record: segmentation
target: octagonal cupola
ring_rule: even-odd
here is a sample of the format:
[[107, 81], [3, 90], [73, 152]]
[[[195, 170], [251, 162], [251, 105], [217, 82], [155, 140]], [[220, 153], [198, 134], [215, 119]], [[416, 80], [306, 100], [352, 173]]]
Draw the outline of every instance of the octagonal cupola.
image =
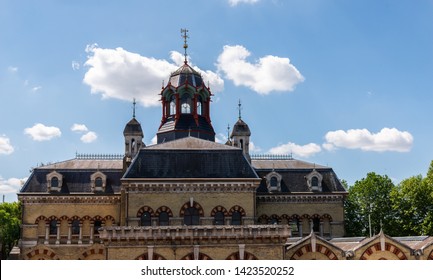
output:
[[183, 65], [170, 75], [168, 82], [161, 90], [162, 116], [161, 123], [157, 133], [157, 143], [160, 143], [190, 136], [212, 141], [215, 141], [215, 133], [211, 123], [210, 114], [210, 104], [212, 94], [209, 87], [205, 85], [202, 75], [188, 64], [186, 51], [187, 47], [186, 40], [188, 37], [186, 34], [187, 30], [182, 29], [183, 35], [185, 42], [184, 46], [185, 50], [185, 60]]
[[249, 153], [249, 144], [250, 140], [251, 132], [248, 125], [242, 120], [241, 115], [241, 106], [240, 99], [238, 104], [239, 110], [239, 116], [238, 120], [233, 127], [232, 133], [231, 133], [230, 137], [232, 145], [241, 149], [242, 149], [244, 154], [249, 161], [251, 161]]
[[136, 103], [134, 98], [133, 107], [133, 117], [126, 125], [123, 132], [125, 142], [124, 169], [128, 167], [132, 160], [141, 148], [145, 146], [143, 142], [143, 133], [141, 125], [135, 117], [135, 109]]

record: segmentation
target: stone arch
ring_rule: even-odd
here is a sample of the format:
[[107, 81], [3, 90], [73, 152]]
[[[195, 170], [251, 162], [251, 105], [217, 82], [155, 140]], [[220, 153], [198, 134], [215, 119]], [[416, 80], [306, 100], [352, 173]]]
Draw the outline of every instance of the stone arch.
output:
[[225, 217], [229, 216], [229, 212], [226, 209], [226, 208], [220, 205], [219, 205], [215, 207], [214, 207], [211, 212], [210, 215], [212, 217], [214, 217], [217, 212], [221, 212], [223, 213]]
[[[149, 260], [147, 251], [146, 253], [144, 253], [135, 258], [135, 260]], [[166, 258], [165, 258], [159, 254], [153, 253], [152, 258], [152, 260], [166, 260]]]
[[[192, 208], [193, 208], [197, 209], [200, 217], [203, 217], [204, 215], [204, 211], [201, 205], [195, 201], [194, 200], [192, 204]], [[179, 214], [180, 217], [184, 217], [185, 211], [187, 209], [191, 207], [191, 203], [190, 202], [186, 202], [181, 208]]]
[[[246, 251], [245, 250], [243, 260], [258, 260], [258, 258], [253, 254]], [[228, 260], [241, 260], [239, 252], [235, 252], [231, 254], [225, 259]]]
[[328, 247], [324, 245], [320, 244], [316, 244], [315, 252], [313, 252], [311, 242], [310, 244], [306, 244], [299, 248], [294, 252], [290, 258], [290, 259], [295, 260], [306, 260], [319, 259], [338, 260], [338, 258], [336, 254]]
[[35, 221], [35, 224], [39, 224], [40, 221], [48, 222], [46, 221], [49, 219], [42, 215], [38, 217], [37, 217]]
[[103, 220], [105, 225], [114, 225], [115, 223], [115, 221], [114, 217], [110, 216], [112, 215], [108, 215], [104, 217]]
[[262, 214], [258, 219], [258, 223], [261, 224], [267, 224], [269, 219], [269, 218], [266, 214]]
[[322, 215], [321, 218], [323, 221], [327, 219], [328, 220], [330, 221], [328, 222], [332, 222], [333, 221], [332, 216], [326, 213]]
[[[361, 255], [360, 259], [363, 260], [372, 259], [376, 259], [374, 255], [376, 255], [378, 259], [383, 258], [382, 253], [381, 246], [380, 242], [379, 242], [372, 245], [365, 250], [364, 251]], [[393, 244], [386, 242], [385, 241], [385, 246], [384, 251], [387, 251], [393, 254], [395, 260], [407, 260], [406, 256], [398, 247]]]
[[71, 217], [67, 220], [70, 222], [74, 221], [75, 220], [79, 220], [81, 224], [82, 222], [82, 221], [80, 217], [75, 215]]
[[52, 250], [48, 248], [44, 247], [40, 247], [33, 250], [26, 254], [25, 255], [25, 259], [30, 260], [59, 260], [59, 258], [56, 253]]
[[104, 260], [106, 259], [105, 254], [105, 250], [102, 248], [91, 248], [83, 252], [80, 259], [83, 260]]
[[293, 222], [292, 221], [297, 219], [299, 222], [302, 222], [303, 218], [304, 217], [297, 214], [293, 214], [293, 215], [288, 218], [290, 218], [289, 222]]
[[137, 217], [141, 217], [144, 212], [149, 212], [151, 215], [151, 217], [154, 217], [154, 212], [152, 208], [148, 206], [142, 206], [137, 212]]
[[237, 205], [233, 206], [229, 211], [229, 215], [231, 215], [234, 213], [232, 212], [238, 211], [240, 212], [242, 217], [246, 216], [246, 212], [241, 206]]
[[310, 220], [312, 220], [316, 218], [320, 220], [322, 223], [323, 219], [322, 221], [322, 216], [321, 216], [318, 214], [314, 214], [310, 216], [309, 219]]
[[[208, 255], [201, 253], [198, 254], [198, 259], [196, 260], [211, 260], [213, 259], [208, 256]], [[192, 252], [188, 254], [181, 258], [181, 260], [195, 260], [194, 255], [194, 253]]]
[[[290, 216], [286, 214], [281, 215], [281, 221], [283, 224], [289, 224], [291, 220]], [[284, 219], [286, 221], [283, 223]]]
[[268, 222], [269, 223], [273, 222], [272, 221], [272, 220], [276, 220], [277, 222], [277, 224], [281, 224], [282, 219], [281, 218], [281, 217], [275, 214], [273, 214], [269, 217]]
[[158, 208], [155, 212], [155, 216], [160, 216], [158, 215], [162, 212], [167, 212], [169, 216], [169, 217], [173, 217], [173, 213], [171, 209], [169, 207], [165, 206], [162, 206]]

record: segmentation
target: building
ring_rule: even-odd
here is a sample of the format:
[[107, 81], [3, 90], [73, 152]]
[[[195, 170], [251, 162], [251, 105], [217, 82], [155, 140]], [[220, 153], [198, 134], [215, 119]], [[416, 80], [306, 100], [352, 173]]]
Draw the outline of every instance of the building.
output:
[[[344, 220], [343, 201], [347, 193], [332, 168], [295, 159], [290, 156], [253, 156], [249, 152], [250, 129], [240, 115], [226, 144], [216, 143], [211, 118], [211, 89], [204, 84], [201, 74], [188, 65], [186, 53], [184, 65], [170, 75], [167, 85], [161, 90], [162, 117], [157, 136], [157, 145], [144, 145], [142, 128], [135, 116], [135, 105], [132, 119], [126, 125], [123, 132], [125, 155], [83, 155], [77, 154], [76, 158], [35, 168], [17, 196], [22, 203], [23, 219], [19, 259], [110, 259], [114, 260], [143, 259], [245, 259], [300, 259], [304, 258], [357, 259], [373, 256], [361, 250], [400, 248], [406, 258], [416, 258], [415, 249], [402, 241], [381, 235], [372, 241], [358, 240], [349, 247], [350, 240], [344, 238]], [[427, 258], [423, 252], [433, 249], [431, 237], [424, 247], [416, 247], [422, 259]], [[379, 247], [372, 243], [377, 238]]]

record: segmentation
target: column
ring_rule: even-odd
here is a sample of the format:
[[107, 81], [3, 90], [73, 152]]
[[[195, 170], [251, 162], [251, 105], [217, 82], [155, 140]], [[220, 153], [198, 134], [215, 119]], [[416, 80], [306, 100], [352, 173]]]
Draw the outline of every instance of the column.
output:
[[67, 244], [71, 244], [72, 229], [72, 225], [71, 221], [68, 221], [68, 235]]
[[46, 222], [45, 227], [45, 239], [44, 244], [49, 244], [49, 223]]
[[245, 254], [245, 244], [239, 244], [239, 260], [244, 260]]
[[90, 223], [90, 237], [89, 244], [93, 244], [94, 228], [94, 223]]
[[319, 229], [321, 238], [322, 236], [323, 238], [323, 221], [321, 221], [320, 224]]
[[83, 224], [82, 226], [82, 221], [80, 221], [79, 228], [79, 237], [78, 244], [82, 244], [82, 230]]
[[55, 243], [56, 245], [60, 244], [60, 223], [61, 222], [57, 221], [56, 226], [56, 241]]
[[298, 228], [299, 232], [299, 237], [302, 237], [303, 235], [303, 226], [301, 221], [299, 224], [299, 230]]

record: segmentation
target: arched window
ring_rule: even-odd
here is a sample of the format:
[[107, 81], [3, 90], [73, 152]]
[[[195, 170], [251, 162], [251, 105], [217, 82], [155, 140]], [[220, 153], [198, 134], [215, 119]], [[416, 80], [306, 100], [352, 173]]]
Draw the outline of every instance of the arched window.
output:
[[235, 211], [232, 213], [232, 217], [231, 224], [234, 225], [239, 225], [243, 224], [241, 222], [242, 216], [240, 211]]
[[95, 187], [103, 187], [103, 179], [101, 177], [97, 177], [95, 180]]
[[171, 115], [175, 115], [176, 113], [176, 101], [175, 96], [172, 96], [172, 98], [170, 102], [170, 112], [169, 114]]
[[140, 225], [143, 226], [151, 226], [151, 213], [148, 211], [146, 211], [142, 213], [140, 219]]
[[224, 213], [221, 211], [219, 211], [215, 213], [214, 218], [214, 225], [223, 225], [225, 224], [225, 220]]
[[49, 226], [49, 234], [52, 235], [56, 235], [57, 233], [57, 221], [58, 220], [54, 219], [50, 221]]
[[79, 234], [80, 230], [80, 221], [78, 219], [74, 219], [71, 224], [72, 230], [72, 234], [76, 234], [75, 235]]
[[95, 221], [94, 222], [94, 234], [99, 234], [99, 233], [98, 229], [102, 227], [102, 222], [101, 220], [97, 220]]
[[184, 225], [199, 225], [199, 210], [193, 207], [190, 207], [186, 209], [184, 213]]
[[181, 100], [181, 113], [184, 114], [190, 114], [191, 112], [191, 98], [186, 95], [184, 95]]
[[59, 179], [56, 177], [52, 177], [51, 180], [51, 187], [54, 188], [58, 188], [59, 186]]
[[135, 139], [132, 139], [131, 142], [131, 154], [134, 154], [135, 152], [136, 144]]
[[271, 217], [270, 222], [270, 224], [275, 224], [273, 225], [279, 224], [278, 218], [276, 217]]
[[197, 113], [198, 115], [202, 115], [202, 105], [201, 101], [197, 101]]
[[158, 221], [160, 226], [168, 226], [169, 224], [169, 216], [168, 212], [164, 211], [163, 211], [159, 213]]
[[319, 181], [317, 177], [315, 176], [313, 176], [311, 180], [312, 187], [318, 187], [319, 183]]
[[319, 232], [320, 230], [320, 218], [316, 218], [318, 217], [314, 218], [313, 219], [313, 231], [315, 232]]
[[297, 233], [299, 232], [300, 222], [298, 218], [294, 218], [294, 220], [293, 218], [290, 224], [291, 224], [291, 229], [292, 233]]
[[278, 181], [277, 177], [271, 177], [270, 184], [271, 187], [276, 187], [274, 188], [278, 187]]

